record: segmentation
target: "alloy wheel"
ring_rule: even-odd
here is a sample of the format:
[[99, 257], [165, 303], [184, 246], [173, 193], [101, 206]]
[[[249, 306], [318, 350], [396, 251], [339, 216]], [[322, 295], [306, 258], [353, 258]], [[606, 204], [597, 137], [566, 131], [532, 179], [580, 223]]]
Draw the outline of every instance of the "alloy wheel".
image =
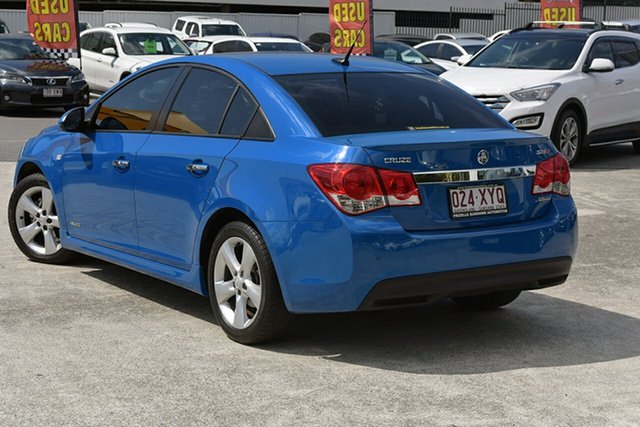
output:
[[19, 235], [23, 242], [35, 253], [39, 255], [48, 256], [55, 255], [61, 250], [60, 237], [60, 225], [54, 202], [52, 193], [50, 189], [42, 186], [33, 186], [24, 191], [18, 201], [15, 212], [15, 221]]
[[575, 118], [569, 115], [562, 124], [560, 131], [559, 144], [560, 151], [563, 153], [568, 160], [572, 160], [576, 155], [578, 148], [580, 133], [579, 124]]

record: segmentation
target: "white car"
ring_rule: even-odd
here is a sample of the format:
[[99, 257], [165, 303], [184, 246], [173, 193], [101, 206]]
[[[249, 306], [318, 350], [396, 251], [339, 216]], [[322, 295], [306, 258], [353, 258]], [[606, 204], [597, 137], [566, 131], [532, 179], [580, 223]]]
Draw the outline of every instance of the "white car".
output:
[[625, 31], [582, 29], [542, 29], [527, 28], [515, 30], [498, 39], [462, 66], [440, 75], [468, 92], [518, 128], [549, 136], [571, 163], [575, 162], [584, 147], [633, 141], [635, 153], [640, 153], [640, 34]]
[[237, 22], [206, 16], [184, 16], [176, 19], [172, 27], [172, 31], [182, 39], [198, 37], [225, 35], [236, 36], [247, 36], [242, 27]]
[[460, 57], [465, 56], [470, 57], [485, 47], [489, 43], [485, 40], [467, 39], [452, 39], [448, 40], [442, 40], [430, 41], [418, 44], [414, 48], [437, 64], [448, 70], [458, 67], [458, 61]]
[[175, 35], [167, 29], [151, 27], [142, 28], [125, 25], [94, 28], [85, 31], [81, 34], [80, 43], [82, 61], [75, 58], [67, 60], [70, 64], [81, 68], [92, 91], [97, 92], [104, 92], [116, 83], [144, 66], [179, 55], [183, 56], [192, 54], [188, 47]]
[[251, 37], [229, 36], [207, 36], [209, 37], [189, 38], [183, 41], [195, 52], [200, 55], [221, 53], [236, 52], [284, 51], [291, 52], [302, 52], [311, 53], [313, 51], [303, 43], [294, 39], [270, 37]]
[[438, 33], [434, 35], [433, 40], [450, 40], [454, 39], [458, 40], [461, 39], [468, 39], [484, 41], [488, 41], [487, 37], [479, 33], [469, 32], [452, 32], [448, 33]]

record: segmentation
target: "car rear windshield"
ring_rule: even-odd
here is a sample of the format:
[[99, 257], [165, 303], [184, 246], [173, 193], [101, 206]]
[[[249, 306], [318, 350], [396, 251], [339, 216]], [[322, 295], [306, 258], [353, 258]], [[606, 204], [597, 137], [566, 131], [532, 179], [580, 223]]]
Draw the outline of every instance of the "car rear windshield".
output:
[[228, 35], [232, 35], [245, 36], [238, 25], [216, 24], [210, 24], [208, 25], [202, 25], [202, 36]]
[[256, 42], [255, 45], [258, 51], [276, 51], [299, 52], [309, 52], [301, 43], [293, 42]]
[[417, 131], [439, 129], [481, 128], [508, 128], [504, 121], [470, 96], [431, 75], [416, 73], [332, 73], [276, 76], [276, 81], [297, 101], [324, 136], [400, 131]]
[[562, 70], [571, 69], [577, 60], [586, 41], [578, 38], [556, 37], [550, 37], [546, 35], [529, 35], [525, 37], [507, 35], [500, 38], [475, 57], [471, 62], [465, 66], [476, 67], [508, 68], [527, 69]]

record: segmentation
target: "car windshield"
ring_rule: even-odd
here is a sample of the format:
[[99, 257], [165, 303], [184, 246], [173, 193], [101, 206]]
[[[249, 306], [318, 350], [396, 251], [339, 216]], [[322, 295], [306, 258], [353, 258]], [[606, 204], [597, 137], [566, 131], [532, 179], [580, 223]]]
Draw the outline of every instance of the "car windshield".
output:
[[525, 69], [562, 70], [571, 69], [575, 63], [583, 48], [585, 41], [577, 38], [564, 38], [541, 35], [536, 37], [528, 35], [527, 37], [507, 36], [501, 37], [479, 54], [470, 62], [464, 66], [471, 67], [514, 68]]
[[297, 101], [324, 136], [400, 131], [418, 131], [439, 129], [480, 128], [507, 128], [506, 124], [496, 115], [477, 102], [473, 98], [430, 74], [414, 73], [357, 73], [331, 73], [277, 76], [276, 79], [291, 96]]
[[56, 59], [58, 58], [46, 52], [37, 45], [32, 40], [26, 39], [2, 39], [0, 42], [0, 60], [21, 60], [44, 59]]
[[129, 33], [119, 35], [120, 42], [125, 54], [130, 55], [190, 55], [188, 47], [173, 34], [153, 33]]
[[398, 42], [374, 41], [374, 56], [380, 57], [389, 60], [407, 63], [408, 64], [432, 64], [431, 60], [413, 48], [403, 43]]
[[255, 45], [258, 51], [276, 51], [299, 52], [308, 52], [302, 44], [293, 42], [256, 42]]
[[193, 50], [197, 52], [203, 52], [207, 50], [212, 44], [212, 42], [201, 41], [193, 40], [188, 40], [184, 42]]
[[222, 24], [212, 24], [206, 25], [202, 25], [202, 36], [227, 35], [236, 35], [243, 36], [245, 35], [242, 31], [238, 25]]

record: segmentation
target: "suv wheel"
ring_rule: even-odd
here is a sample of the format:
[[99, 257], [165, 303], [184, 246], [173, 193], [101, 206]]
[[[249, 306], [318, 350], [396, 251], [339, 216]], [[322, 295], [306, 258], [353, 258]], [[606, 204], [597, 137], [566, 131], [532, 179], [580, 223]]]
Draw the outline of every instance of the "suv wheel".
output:
[[562, 112], [557, 120], [551, 134], [551, 138], [557, 148], [567, 159], [571, 165], [575, 163], [580, 153], [584, 139], [584, 134], [582, 121], [579, 115], [573, 109], [569, 109]]

